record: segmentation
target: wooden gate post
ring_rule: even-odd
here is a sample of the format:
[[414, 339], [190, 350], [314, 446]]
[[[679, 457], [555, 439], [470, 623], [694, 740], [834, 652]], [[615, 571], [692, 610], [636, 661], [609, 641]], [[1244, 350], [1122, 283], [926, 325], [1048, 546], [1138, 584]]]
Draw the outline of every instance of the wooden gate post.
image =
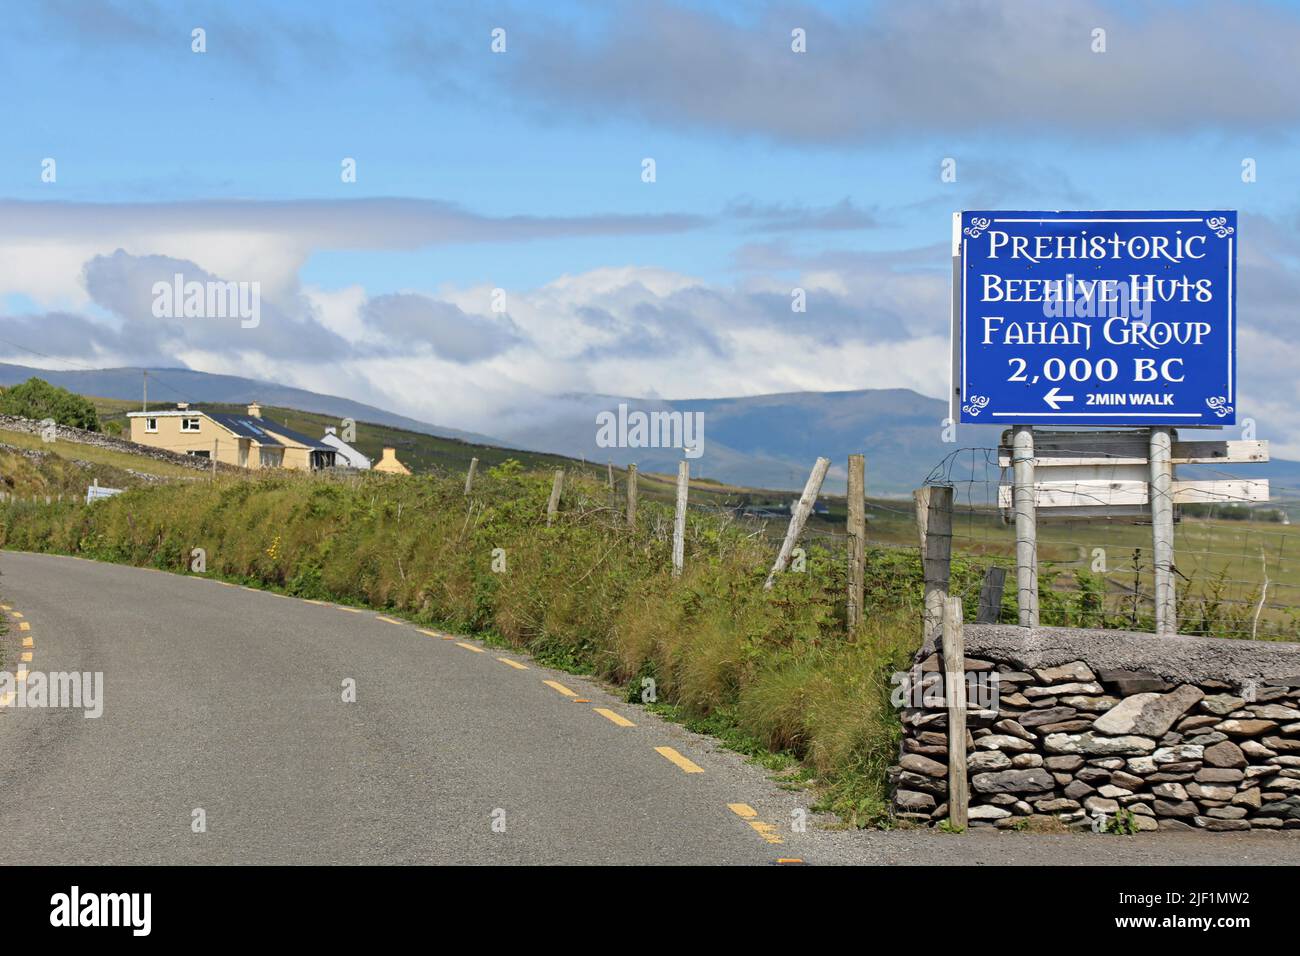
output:
[[476, 457], [472, 457], [468, 468], [464, 492], [468, 496], [471, 492], [472, 486], [476, 475], [476, 471], [479, 459]]
[[774, 564], [764, 584], [764, 590], [771, 589], [777, 574], [785, 571], [795, 546], [822, 486], [830, 463], [829, 459], [819, 457], [815, 463], [799, 500], [794, 508], [786, 535]]
[[914, 492], [918, 528], [920, 536], [924, 588], [923, 607], [923, 648], [926, 655], [933, 653], [940, 641], [945, 601], [947, 597], [951, 572], [952, 515], [953, 488], [944, 486], [926, 486]]
[[865, 458], [860, 453], [848, 457], [848, 519], [848, 585], [847, 624], [851, 637], [861, 625], [864, 595], [865, 556]]

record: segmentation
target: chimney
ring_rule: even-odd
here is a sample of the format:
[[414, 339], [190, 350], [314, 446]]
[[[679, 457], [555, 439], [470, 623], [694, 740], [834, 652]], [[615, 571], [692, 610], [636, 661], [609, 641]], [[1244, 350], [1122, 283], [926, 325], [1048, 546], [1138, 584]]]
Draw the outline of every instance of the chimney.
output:
[[247, 405], [247, 413], [249, 417], [260, 418], [261, 416], [261, 407], [259, 403], [254, 402]]
[[336, 428], [333, 426], [325, 426], [325, 435], [336, 435]]

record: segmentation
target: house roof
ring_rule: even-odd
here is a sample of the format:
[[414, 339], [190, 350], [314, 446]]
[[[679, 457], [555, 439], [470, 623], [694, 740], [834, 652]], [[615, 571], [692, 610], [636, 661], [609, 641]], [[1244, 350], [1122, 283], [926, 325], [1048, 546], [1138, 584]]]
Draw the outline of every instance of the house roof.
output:
[[335, 451], [334, 447], [299, 433], [269, 419], [250, 418], [240, 418], [241, 421], [261, 422], [268, 429], [296, 444], [300, 444], [314, 450]]
[[208, 412], [204, 412], [205, 415], [229, 431], [240, 437], [256, 440], [265, 445], [279, 446], [283, 443], [263, 428], [263, 420], [249, 416], [239, 416]]

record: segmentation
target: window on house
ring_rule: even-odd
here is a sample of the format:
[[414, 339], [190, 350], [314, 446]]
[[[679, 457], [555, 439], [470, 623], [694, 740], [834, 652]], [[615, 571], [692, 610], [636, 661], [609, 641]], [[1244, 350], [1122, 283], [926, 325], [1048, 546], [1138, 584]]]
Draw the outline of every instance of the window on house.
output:
[[197, 417], [187, 417], [182, 419], [181, 426], [181, 432], [198, 432], [200, 429], [200, 419]]
[[158, 420], [154, 417], [145, 418], [145, 431], [149, 433], [156, 433], [158, 430]]
[[261, 467], [267, 468], [278, 467], [282, 464], [282, 449], [268, 448], [263, 447], [259, 451], [259, 459]]
[[211, 453], [207, 450], [191, 450], [187, 453], [194, 457], [207, 459], [211, 457]]

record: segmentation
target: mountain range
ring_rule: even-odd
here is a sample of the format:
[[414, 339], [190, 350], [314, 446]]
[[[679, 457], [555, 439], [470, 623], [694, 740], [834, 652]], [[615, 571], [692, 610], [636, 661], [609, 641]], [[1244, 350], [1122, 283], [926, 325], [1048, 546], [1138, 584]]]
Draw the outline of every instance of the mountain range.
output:
[[[905, 495], [932, 476], [977, 481], [967, 492], [980, 501], [986, 500], [984, 481], [998, 481], [997, 459], [985, 450], [997, 447], [1001, 431], [997, 426], [959, 426], [956, 444], [943, 442], [940, 426], [948, 411], [944, 402], [904, 389], [782, 393], [734, 398], [691, 400], [633, 399], [607, 395], [571, 394], [548, 398], [545, 424], [491, 436], [428, 423], [345, 398], [254, 379], [175, 368], [148, 370], [153, 405], [179, 401], [240, 404], [252, 401], [374, 423], [471, 443], [558, 454], [621, 466], [635, 462], [641, 470], [673, 474], [683, 454], [679, 448], [605, 447], [598, 443], [598, 415], [618, 415], [620, 403], [630, 412], [703, 413], [703, 455], [691, 461], [692, 475], [750, 487], [799, 490], [818, 455], [833, 461], [824, 490], [832, 494], [845, 491], [847, 455], [860, 452], [866, 454], [868, 494], [888, 496]], [[142, 368], [60, 371], [0, 363], [0, 385], [11, 385], [34, 376], [85, 395], [133, 401], [141, 396]], [[1242, 477], [1271, 478], [1275, 496], [1300, 494], [1300, 463], [1279, 459], [1235, 469]], [[1199, 437], [1226, 437], [1222, 431]]]

